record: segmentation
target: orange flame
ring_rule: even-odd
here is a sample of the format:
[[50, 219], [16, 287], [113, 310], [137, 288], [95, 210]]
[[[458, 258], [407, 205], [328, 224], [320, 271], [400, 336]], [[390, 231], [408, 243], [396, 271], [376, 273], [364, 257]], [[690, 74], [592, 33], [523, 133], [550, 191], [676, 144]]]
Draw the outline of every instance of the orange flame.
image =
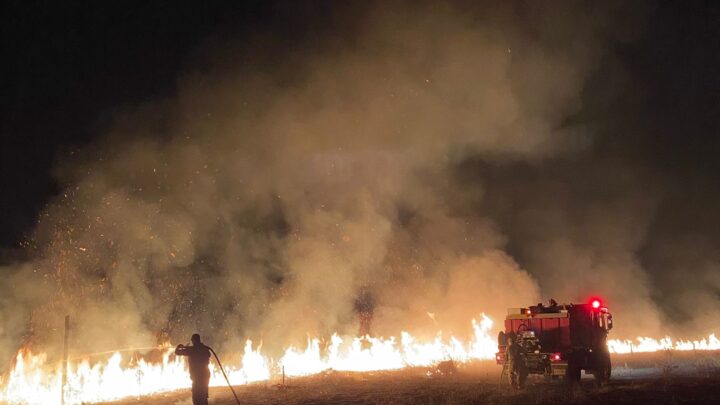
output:
[[[238, 385], [258, 381], [266, 381], [283, 371], [289, 376], [313, 375], [327, 370], [350, 371], [364, 371], [387, 370], [416, 366], [428, 366], [450, 359], [460, 362], [494, 359], [498, 344], [491, 334], [494, 321], [482, 314], [479, 322], [472, 320], [472, 336], [467, 342], [450, 335], [446, 340], [440, 331], [432, 341], [422, 342], [408, 332], [401, 332], [400, 338], [344, 338], [333, 334], [327, 348], [321, 350], [320, 339], [311, 338], [304, 349], [288, 348], [280, 359], [276, 361], [264, 356], [248, 339], [239, 362], [226, 368], [231, 384]], [[93, 403], [147, 395], [191, 387], [186, 361], [172, 355], [172, 349], [164, 346], [160, 362], [149, 362], [143, 359], [133, 361], [124, 359], [120, 352], [113, 353], [107, 361], [92, 364], [87, 360], [68, 363], [65, 404]], [[11, 404], [52, 404], [60, 402], [62, 378], [62, 369], [60, 365], [48, 363], [46, 353], [34, 354], [26, 350], [19, 350], [15, 366], [0, 381], [0, 402]], [[720, 350], [720, 340], [712, 333], [708, 338], [696, 341], [674, 340], [668, 337], [658, 340], [640, 336], [636, 341], [624, 340], [608, 340], [608, 347], [612, 353], [647, 352], [663, 350]], [[219, 370], [211, 363], [211, 386], [220, 386], [226, 384]]]
[[647, 337], [637, 337], [636, 341], [626, 340], [618, 340], [616, 339], [608, 340], [608, 345], [610, 352], [620, 354], [636, 352], [653, 352], [667, 350], [687, 351], [698, 350], [720, 350], [720, 340], [714, 334], [710, 334], [707, 339], [696, 340], [692, 341], [686, 340], [674, 340], [669, 337], [665, 337], [658, 340]]

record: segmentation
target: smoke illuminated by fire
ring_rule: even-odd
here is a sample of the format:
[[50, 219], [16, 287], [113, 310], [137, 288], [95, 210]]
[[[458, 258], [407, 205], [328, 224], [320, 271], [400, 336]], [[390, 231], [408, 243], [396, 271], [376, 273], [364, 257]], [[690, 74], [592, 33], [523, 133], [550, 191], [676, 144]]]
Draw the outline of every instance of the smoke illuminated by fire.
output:
[[[325, 348], [318, 338], [309, 338], [305, 349], [289, 347], [278, 361], [264, 356], [260, 348], [248, 340], [239, 361], [224, 365], [231, 383], [235, 385], [268, 380], [283, 373], [289, 376], [300, 376], [316, 374], [329, 370], [361, 372], [365, 371], [388, 370], [419, 366], [429, 366], [447, 360], [462, 362], [494, 359], [498, 344], [492, 336], [493, 321], [483, 313], [479, 322], [472, 320], [473, 334], [469, 340], [463, 341], [453, 336], [446, 338], [439, 332], [433, 341], [421, 342], [409, 333], [403, 331], [400, 338], [342, 338], [335, 333]], [[160, 360], [155, 362], [136, 357], [126, 358], [116, 351], [107, 361], [91, 364], [87, 359], [77, 362], [69, 361], [65, 391], [65, 403], [73, 404], [109, 401], [127, 397], [137, 397], [190, 387], [191, 383], [185, 361], [174, 356], [171, 346], [155, 349], [161, 353]], [[12, 404], [47, 404], [60, 402], [62, 382], [62, 365], [47, 363], [47, 354], [34, 354], [27, 350], [20, 350], [17, 355], [15, 367], [1, 380], [0, 401]], [[668, 337], [658, 340], [640, 336], [635, 343], [629, 340], [608, 340], [611, 353], [648, 352], [666, 350], [720, 350], [720, 340], [712, 333], [708, 338], [697, 341], [672, 340]], [[217, 366], [211, 363], [211, 386], [221, 386], [226, 384]]]

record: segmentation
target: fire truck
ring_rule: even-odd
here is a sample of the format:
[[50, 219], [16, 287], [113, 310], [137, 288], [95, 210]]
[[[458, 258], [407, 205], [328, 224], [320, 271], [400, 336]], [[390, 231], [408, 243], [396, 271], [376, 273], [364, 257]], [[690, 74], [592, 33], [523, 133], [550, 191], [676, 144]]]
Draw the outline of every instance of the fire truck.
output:
[[[570, 384], [580, 381], [582, 371], [593, 374], [598, 384], [603, 385], [608, 382], [611, 372], [611, 362], [607, 343], [607, 334], [612, 328], [612, 316], [600, 299], [594, 298], [587, 303], [544, 306], [540, 305], [523, 308], [510, 308], [504, 323], [505, 330], [498, 335], [498, 351], [496, 355], [496, 363], [503, 366], [503, 378], [508, 377], [512, 387], [521, 388], [528, 374], [544, 375], [554, 379], [562, 377]], [[509, 345], [517, 345], [513, 349]]]

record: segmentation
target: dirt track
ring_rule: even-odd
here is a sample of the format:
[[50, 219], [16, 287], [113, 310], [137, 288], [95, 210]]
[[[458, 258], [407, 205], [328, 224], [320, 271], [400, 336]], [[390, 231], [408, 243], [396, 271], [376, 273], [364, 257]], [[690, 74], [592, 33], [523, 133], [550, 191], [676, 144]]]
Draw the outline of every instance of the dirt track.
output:
[[[277, 381], [237, 387], [236, 391], [244, 404], [542, 404], [575, 403], [604, 404], [608, 403], [643, 404], [701, 404], [720, 403], [720, 353], [679, 355], [654, 354], [648, 355], [618, 356], [614, 358], [615, 367], [613, 372], [616, 376], [608, 387], [596, 388], [593, 379], [584, 377], [580, 387], [568, 393], [561, 382], [548, 381], [542, 378], [532, 378], [524, 390], [516, 392], [499, 380], [500, 368], [490, 363], [479, 363], [461, 367], [455, 373], [441, 374], [435, 369], [414, 369], [390, 372], [360, 373], [348, 373], [332, 372], [310, 377], [289, 380], [286, 387], [277, 387]], [[118, 402], [114, 405], [145, 404], [174, 405], [190, 405], [189, 392], [175, 392], [151, 397]], [[234, 399], [226, 387], [211, 388], [211, 404], [234, 405]]]

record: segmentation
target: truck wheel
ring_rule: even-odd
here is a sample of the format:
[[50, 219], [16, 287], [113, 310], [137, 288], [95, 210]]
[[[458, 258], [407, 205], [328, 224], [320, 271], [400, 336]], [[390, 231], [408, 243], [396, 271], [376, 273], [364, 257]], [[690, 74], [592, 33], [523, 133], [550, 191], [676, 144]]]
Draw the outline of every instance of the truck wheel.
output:
[[609, 353], [603, 353], [600, 358], [597, 365], [596, 369], [593, 373], [597, 385], [600, 387], [606, 386], [609, 381], [611, 374], [611, 362], [610, 358]]
[[567, 385], [573, 385], [579, 383], [581, 378], [581, 369], [578, 361], [571, 357], [568, 361], [568, 365], [566, 371], [565, 377], [565, 381]]

